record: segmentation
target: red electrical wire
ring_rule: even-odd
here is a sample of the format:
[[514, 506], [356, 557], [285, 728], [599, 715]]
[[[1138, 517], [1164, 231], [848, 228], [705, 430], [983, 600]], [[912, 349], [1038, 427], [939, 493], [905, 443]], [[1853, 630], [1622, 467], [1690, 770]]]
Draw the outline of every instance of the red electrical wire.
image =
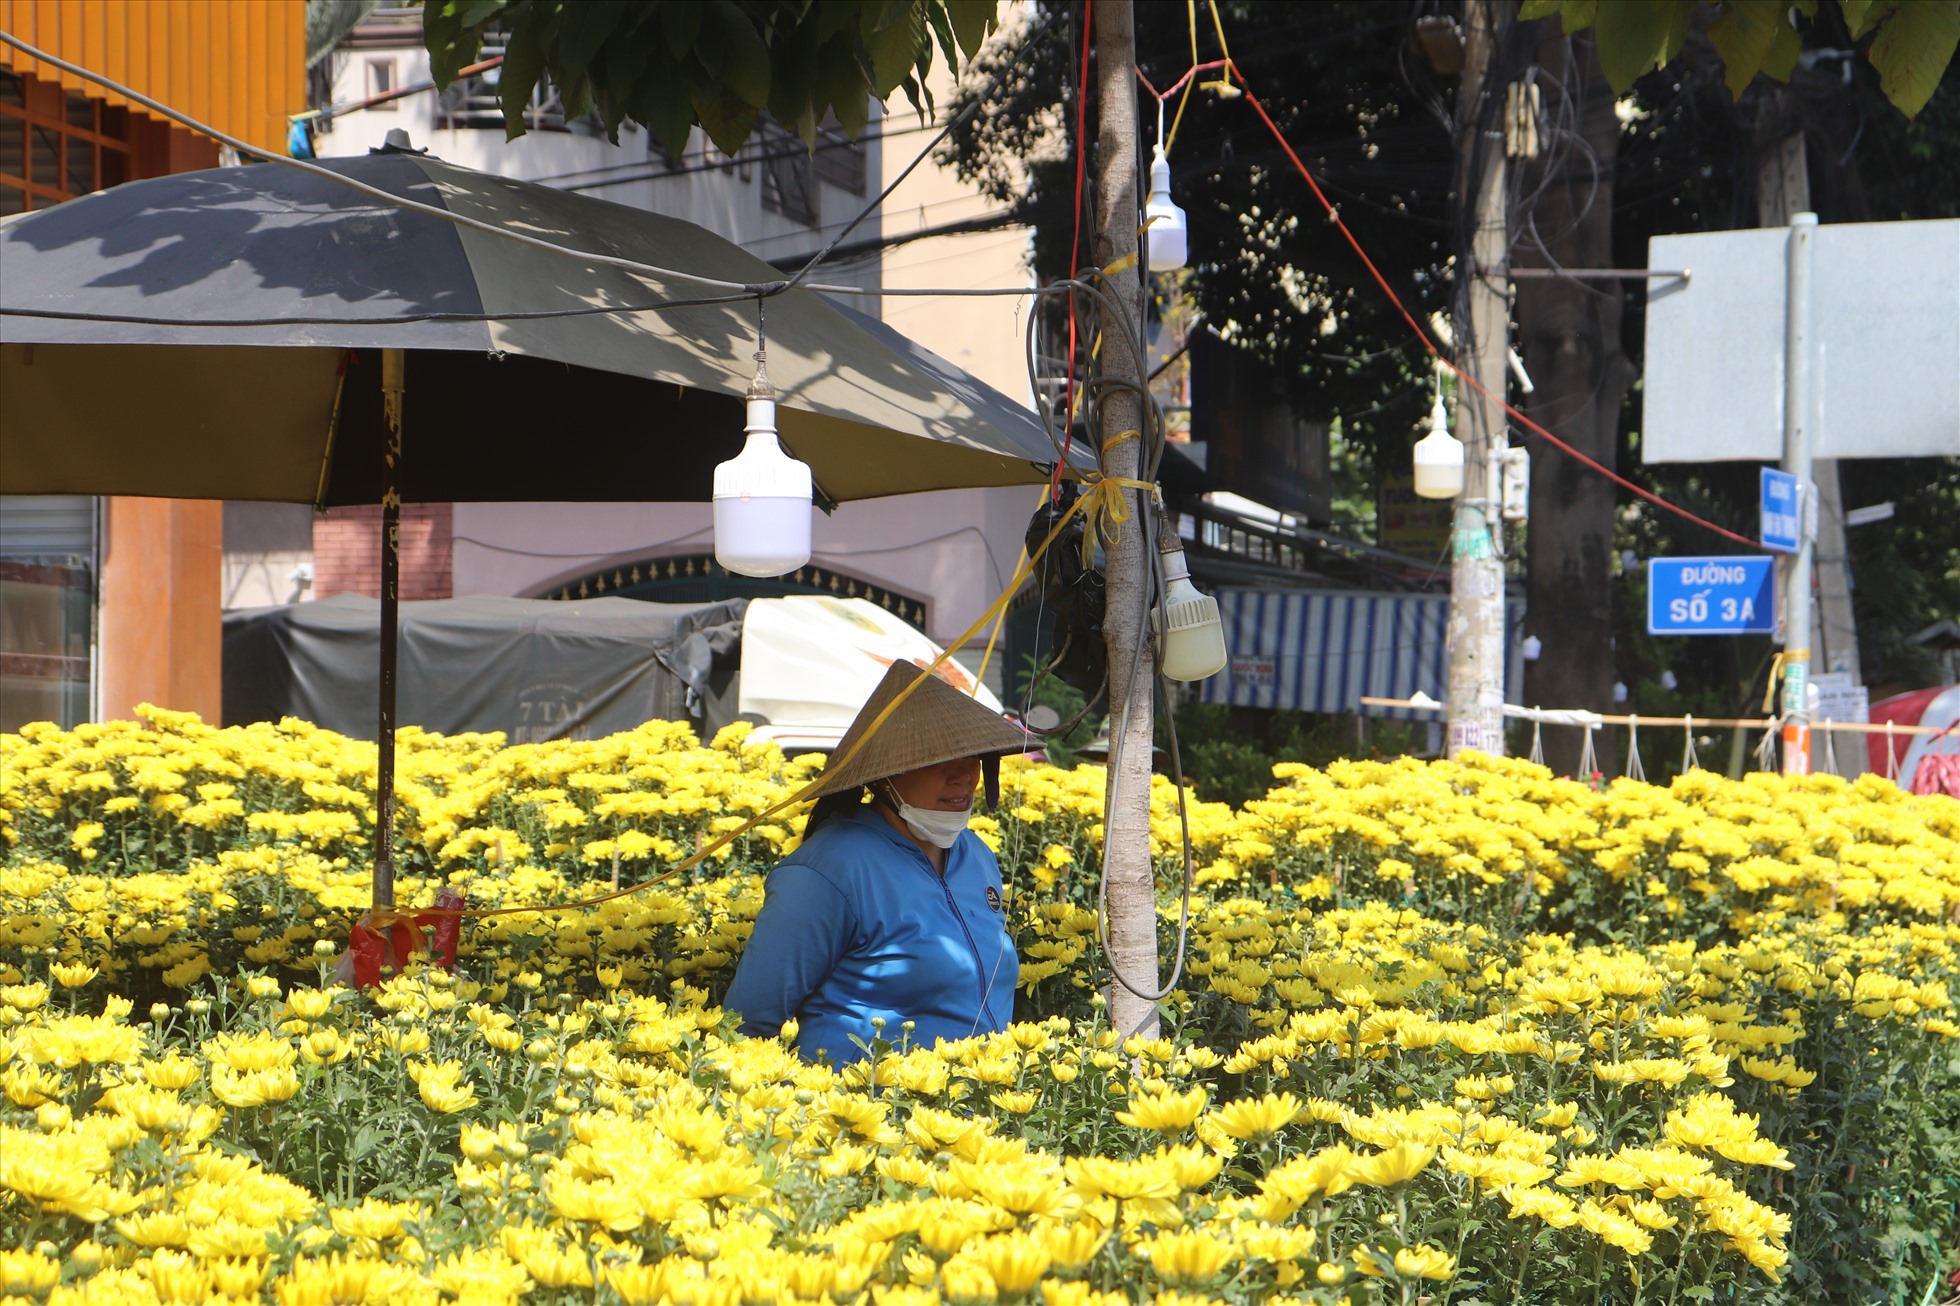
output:
[[1228, 62], [1224, 60], [1217, 60], [1192, 66], [1163, 92], [1158, 92], [1139, 66], [1136, 70], [1139, 79], [1151, 95], [1161, 102], [1178, 92], [1186, 82], [1199, 73], [1226, 67]]
[[1238, 72], [1245, 99], [1257, 112], [1334, 223], [1387, 298], [1400, 313], [1427, 351], [1473, 391], [1498, 404], [1507, 415], [1563, 452], [1631, 492], [1695, 524], [1752, 549], [1760, 550], [1762, 546], [1756, 541], [1715, 524], [1643, 488], [1580, 451], [1494, 395], [1443, 354], [1401, 300], [1348, 227], [1245, 80], [1243, 73], [1234, 66], [1233, 71]]
[[[1086, 91], [1091, 45], [1091, 0], [1083, 1], [1081, 69], [1077, 86], [1077, 118], [1075, 140], [1076, 163], [1071, 248], [1069, 275], [1074, 276], [1079, 263], [1079, 250], [1086, 163]], [[1068, 297], [1068, 323], [1069, 339], [1067, 371], [1062, 410], [1064, 421], [1063, 458], [1057, 465], [1051, 479], [1051, 500], [1059, 497], [1062, 471], [1072, 446], [1075, 399], [1075, 368], [1077, 349], [1077, 321], [1076, 298], [1072, 292]]]

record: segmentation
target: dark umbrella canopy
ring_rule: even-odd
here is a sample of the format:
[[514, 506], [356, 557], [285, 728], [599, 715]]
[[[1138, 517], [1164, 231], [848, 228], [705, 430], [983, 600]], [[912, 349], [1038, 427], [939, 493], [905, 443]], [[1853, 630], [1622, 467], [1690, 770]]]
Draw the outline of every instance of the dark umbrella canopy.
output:
[[[0, 229], [0, 492], [130, 494], [339, 504], [374, 503], [382, 496], [381, 350], [407, 350], [401, 498], [411, 501], [707, 499], [713, 467], [740, 448], [741, 395], [754, 371], [757, 305], [725, 291], [588, 264], [387, 204], [322, 177], [264, 164], [144, 180], [8, 220]], [[799, 289], [766, 301], [767, 348], [784, 446], [813, 467], [819, 491], [838, 502], [926, 489], [1037, 483], [1056, 454], [1026, 409], [860, 312]], [[717, 235], [678, 219], [398, 153], [328, 161], [330, 169], [399, 195], [562, 245], [747, 285], [778, 280], [776, 270]], [[592, 309], [679, 303], [656, 311], [598, 312]]]

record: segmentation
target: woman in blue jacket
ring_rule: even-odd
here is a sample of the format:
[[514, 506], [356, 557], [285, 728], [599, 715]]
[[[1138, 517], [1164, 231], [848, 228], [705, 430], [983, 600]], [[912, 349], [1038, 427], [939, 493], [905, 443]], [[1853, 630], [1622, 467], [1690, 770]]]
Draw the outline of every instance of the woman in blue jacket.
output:
[[743, 1032], [769, 1037], [794, 1018], [800, 1055], [838, 1065], [858, 1060], [877, 1036], [896, 1043], [907, 1021], [914, 1045], [997, 1031], [1010, 1022], [1019, 964], [1004, 919], [1001, 871], [991, 850], [966, 827], [977, 786], [984, 773], [990, 807], [998, 801], [998, 758], [1027, 748], [1025, 732], [941, 679], [929, 676], [868, 739], [869, 724], [922, 672], [910, 664], [894, 664], [846, 732], [824, 773], [802, 843], [767, 878], [764, 903], [724, 1004], [741, 1015]]

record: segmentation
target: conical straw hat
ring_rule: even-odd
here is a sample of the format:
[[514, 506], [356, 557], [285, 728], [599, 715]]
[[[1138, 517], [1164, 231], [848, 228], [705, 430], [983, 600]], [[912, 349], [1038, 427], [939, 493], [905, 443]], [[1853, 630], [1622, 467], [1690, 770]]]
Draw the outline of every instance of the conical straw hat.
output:
[[926, 766], [966, 757], [995, 757], [1028, 749], [1032, 737], [1020, 728], [935, 675], [927, 677], [853, 755], [852, 748], [867, 735], [871, 722], [909, 686], [923, 675], [922, 669], [909, 663], [894, 663], [844, 734], [811, 797], [821, 797]]

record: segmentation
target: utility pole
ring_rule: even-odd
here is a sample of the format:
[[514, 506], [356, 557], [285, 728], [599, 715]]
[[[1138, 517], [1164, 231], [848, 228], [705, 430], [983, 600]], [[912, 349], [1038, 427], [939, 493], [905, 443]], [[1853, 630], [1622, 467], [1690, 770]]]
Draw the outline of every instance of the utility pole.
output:
[[[1814, 407], [1812, 389], [1815, 341], [1811, 315], [1810, 293], [1816, 213], [1802, 212], [1790, 215], [1787, 275], [1784, 454], [1781, 469], [1795, 476], [1801, 505], [1811, 492]], [[1785, 569], [1781, 771], [1798, 776], [1809, 772], [1809, 728], [1807, 695], [1811, 662], [1812, 576], [1813, 541], [1804, 510], [1800, 507], [1797, 551], [1788, 557]]]
[[[1159, 982], [1154, 867], [1149, 842], [1153, 733], [1154, 662], [1146, 638], [1151, 583], [1144, 527], [1153, 510], [1140, 493], [1125, 491], [1132, 501], [1130, 519], [1105, 537], [1106, 587], [1105, 635], [1108, 653], [1111, 747], [1105, 811], [1104, 856], [1109, 961], [1116, 975], [1110, 997], [1110, 1024], [1120, 1035], [1156, 1036], [1156, 1001], [1134, 990], [1155, 991]], [[1143, 285], [1136, 265], [1140, 227], [1138, 120], [1133, 0], [1093, 0], [1092, 15], [1098, 96], [1094, 260], [1097, 267], [1118, 268], [1104, 286], [1114, 303], [1102, 311], [1120, 313], [1138, 340], [1143, 330]], [[1106, 476], [1136, 478], [1141, 463], [1144, 403], [1142, 360], [1133, 355], [1124, 331], [1111, 324], [1102, 333], [1100, 363], [1106, 379], [1115, 383], [1102, 402], [1098, 437]]]
[[1452, 574], [1448, 629], [1448, 754], [1453, 757], [1467, 748], [1502, 756], [1506, 626], [1503, 558], [1497, 552], [1502, 538], [1500, 457], [1508, 445], [1508, 426], [1501, 402], [1505, 392], [1510, 317], [1508, 267], [1509, 237], [1506, 207], [1506, 156], [1500, 114], [1486, 112], [1486, 103], [1503, 91], [1488, 84], [1495, 39], [1511, 17], [1508, 0], [1467, 0], [1463, 74], [1458, 104], [1457, 196], [1474, 204], [1472, 248], [1459, 254], [1460, 293], [1455, 338], [1469, 347], [1460, 364], [1486, 393], [1458, 386], [1457, 427], [1465, 446], [1464, 486], [1456, 507], [1452, 540]]

